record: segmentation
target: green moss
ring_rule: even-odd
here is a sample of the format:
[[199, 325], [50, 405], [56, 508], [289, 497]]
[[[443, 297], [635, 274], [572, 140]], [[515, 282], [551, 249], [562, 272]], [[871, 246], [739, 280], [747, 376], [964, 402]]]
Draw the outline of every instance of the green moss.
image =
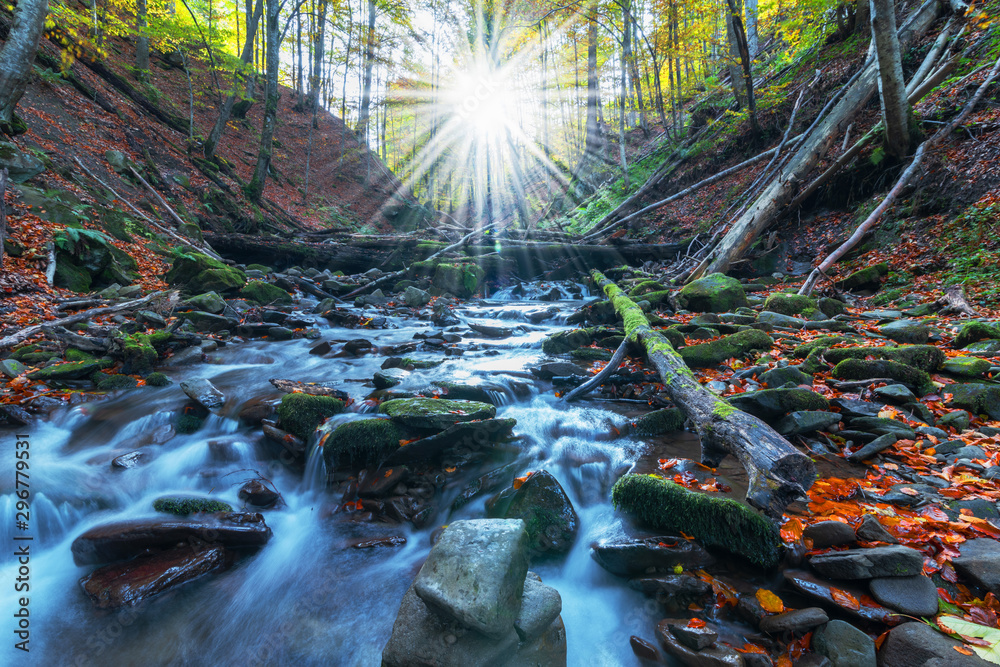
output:
[[437, 265], [434, 272], [433, 285], [460, 298], [469, 298], [478, 290], [485, 275], [485, 271], [475, 263], [451, 264], [441, 263]]
[[650, 302], [650, 305], [655, 307], [664, 303], [668, 303], [669, 298], [673, 293], [670, 291], [658, 291], [646, 293], [637, 299], [645, 301]]
[[272, 268], [264, 265], [258, 264], [251, 264], [246, 266], [248, 270], [256, 270], [261, 271], [265, 273], [270, 273], [274, 270]]
[[954, 341], [955, 348], [963, 348], [975, 342], [986, 339], [1000, 339], [1000, 325], [995, 325], [977, 321], [973, 321], [965, 324], [959, 332]]
[[558, 332], [549, 336], [542, 342], [542, 351], [549, 355], [563, 354], [583, 346], [590, 345], [593, 341], [591, 334], [586, 329], [575, 329], [573, 330]]
[[156, 350], [149, 342], [148, 337], [142, 334], [135, 334], [125, 339], [123, 349], [123, 373], [145, 376], [152, 372], [158, 357]]
[[841, 281], [837, 282], [837, 287], [841, 289], [852, 290], [862, 289], [877, 290], [880, 285], [883, 278], [888, 275], [889, 271], [887, 264], [883, 262], [873, 266], [862, 269], [851, 274]]
[[722, 420], [739, 411], [728, 403], [722, 400], [718, 400], [713, 408], [713, 414]]
[[810, 309], [815, 311], [817, 305], [815, 300], [807, 296], [801, 296], [796, 294], [774, 293], [767, 298], [763, 306], [763, 310], [790, 316], [805, 314]]
[[496, 414], [495, 406], [482, 402], [463, 400], [421, 398], [390, 399], [380, 405], [379, 411], [402, 425], [415, 428], [442, 430], [456, 423], [493, 418]]
[[706, 547], [718, 547], [740, 556], [764, 568], [770, 569], [778, 564], [781, 553], [781, 542], [776, 525], [747, 506], [732, 499], [718, 498], [690, 491], [678, 485], [655, 476], [630, 474], [621, 478], [612, 488], [612, 502], [615, 507], [634, 517], [641, 523], [655, 530], [673, 534], [684, 532]]
[[285, 394], [277, 410], [281, 427], [286, 431], [303, 439], [308, 439], [319, 425], [326, 419], [344, 410], [344, 402], [334, 397], [322, 396], [315, 396], [302, 393]]
[[169, 386], [172, 382], [168, 376], [161, 372], [153, 372], [147, 377], [145, 379], [146, 386], [157, 387]]
[[836, 348], [827, 350], [823, 354], [827, 361], [836, 364], [847, 359], [864, 359], [869, 356], [879, 359], [886, 359], [917, 368], [929, 372], [934, 372], [941, 368], [947, 357], [940, 349], [930, 345], [910, 345], [898, 347], [856, 347]]
[[197, 432], [202, 426], [205, 420], [205, 416], [192, 413], [187, 413], [179, 416], [175, 425], [176, 432], [179, 434], [191, 434]]
[[290, 294], [275, 285], [262, 281], [250, 281], [246, 286], [241, 289], [239, 293], [242, 298], [252, 302], [264, 305], [275, 304], [292, 304], [292, 298]]
[[651, 280], [644, 280], [633, 287], [628, 293], [628, 297], [640, 297], [644, 294], [651, 292], [664, 291], [664, 286], [657, 281]]
[[401, 362], [401, 367], [411, 367], [418, 370], [433, 368], [443, 363], [443, 360], [420, 360], [407, 357], [404, 357]]
[[182, 516], [199, 513], [232, 512], [234, 508], [226, 502], [205, 498], [167, 497], [154, 500], [153, 507], [156, 511]]
[[377, 467], [391, 453], [400, 447], [400, 442], [409, 438], [406, 431], [389, 419], [364, 419], [341, 424], [320, 438], [319, 444], [329, 471], [335, 469], [338, 464], [348, 460], [353, 467]]
[[683, 412], [677, 408], [666, 408], [651, 412], [637, 419], [633, 425], [631, 433], [642, 436], [652, 436], [677, 431], [683, 428], [686, 418]]
[[171, 269], [165, 274], [164, 278], [168, 283], [186, 288], [189, 291], [203, 292], [214, 291], [221, 293], [231, 293], [240, 289], [246, 282], [246, 277], [242, 272], [206, 255], [198, 253], [178, 253], [175, 258]]
[[102, 374], [103, 376], [96, 384], [99, 391], [110, 391], [134, 388], [138, 386], [138, 381], [134, 378], [128, 375], [116, 374]]
[[740, 307], [749, 305], [742, 286], [737, 280], [720, 273], [715, 273], [690, 283], [681, 289], [677, 296], [676, 301], [679, 307], [698, 312], [730, 312]]
[[765, 420], [773, 419], [783, 416], [788, 412], [801, 411], [825, 411], [830, 409], [829, 401], [819, 394], [807, 389], [797, 388], [776, 388], [755, 391], [737, 395], [728, 399], [729, 403], [738, 409]]
[[769, 350], [773, 345], [772, 339], [765, 333], [756, 329], [747, 329], [711, 342], [688, 346], [680, 350], [680, 355], [687, 365], [694, 368], [704, 368], [716, 366], [731, 358], [744, 358], [757, 351]]
[[832, 376], [837, 379], [848, 380], [864, 380], [876, 378], [888, 378], [904, 384], [912, 388], [920, 394], [930, 391], [933, 387], [928, 373], [908, 365], [893, 361], [881, 359], [874, 360], [854, 359], [845, 359], [836, 365], [832, 372]]
[[571, 351], [570, 356], [575, 359], [586, 361], [610, 361], [613, 354], [613, 351], [601, 348], [583, 347]]
[[793, 355], [798, 358], [808, 357], [813, 350], [824, 350], [840, 343], [851, 342], [855, 340], [853, 337], [845, 336], [823, 336], [798, 346], [793, 350]]
[[68, 348], [65, 353], [65, 358], [67, 361], [78, 362], [93, 362], [97, 360], [93, 355], [75, 348]]
[[27, 377], [32, 380], [45, 381], [61, 381], [80, 380], [88, 378], [95, 372], [104, 368], [107, 364], [97, 361], [89, 362], [70, 362], [53, 365], [28, 373]]

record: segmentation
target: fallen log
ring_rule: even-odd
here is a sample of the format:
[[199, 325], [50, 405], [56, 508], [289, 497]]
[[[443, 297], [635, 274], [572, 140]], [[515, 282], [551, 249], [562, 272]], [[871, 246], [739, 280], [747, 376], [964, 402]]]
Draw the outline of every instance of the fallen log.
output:
[[175, 296], [176, 292], [163, 290], [153, 293], [139, 299], [131, 300], [111, 306], [92, 309], [62, 318], [27, 327], [15, 333], [0, 339], [0, 350], [8, 349], [47, 329], [66, 325], [90, 319], [98, 316], [134, 310], [162, 297], [171, 298]]
[[624, 360], [628, 346], [630, 341], [630, 337], [625, 337], [605, 367], [597, 374], [565, 395], [564, 400], [569, 402], [588, 393], [606, 381], [610, 376], [614, 374], [621, 365]]
[[[767, 187], [757, 199], [731, 227], [719, 244], [688, 279], [694, 280], [707, 273], [726, 272], [730, 264], [740, 258], [762, 231], [772, 223], [805, 182], [806, 177], [828, 150], [833, 140], [877, 92], [878, 68], [874, 58], [868, 58], [858, 78], [833, 109], [806, 137], [787, 166]], [[927, 0], [897, 32], [901, 49], [906, 49], [929, 28], [940, 13], [941, 5], [940, 0]]]
[[648, 358], [658, 372], [670, 397], [692, 422], [701, 438], [703, 464], [716, 468], [728, 453], [734, 455], [747, 471], [750, 481], [746, 501], [774, 518], [780, 517], [789, 503], [803, 495], [814, 482], [816, 474], [812, 460], [793, 446], [763, 421], [737, 409], [703, 388], [680, 356], [659, 331], [652, 329], [642, 311], [614, 282], [595, 269], [590, 275], [614, 306], [624, 323], [626, 337], [634, 337], [645, 349]]

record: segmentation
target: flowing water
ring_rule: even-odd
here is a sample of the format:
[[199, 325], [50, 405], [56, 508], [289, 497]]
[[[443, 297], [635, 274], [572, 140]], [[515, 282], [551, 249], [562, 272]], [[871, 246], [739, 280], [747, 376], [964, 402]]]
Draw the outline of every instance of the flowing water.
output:
[[[165, 388], [135, 390], [106, 401], [86, 403], [56, 412], [46, 422], [30, 428], [33, 543], [30, 564], [31, 665], [229, 665], [378, 665], [403, 594], [429, 550], [432, 529], [454, 519], [483, 517], [483, 496], [450, 514], [448, 496], [428, 528], [351, 521], [336, 510], [340, 497], [324, 490], [322, 457], [311, 456], [304, 472], [283, 466], [256, 430], [241, 425], [235, 415], [248, 399], [281, 397], [268, 378], [334, 382], [359, 403], [372, 391], [366, 384], [386, 355], [322, 358], [307, 354], [313, 340], [230, 344], [209, 355], [209, 362], [167, 369], [175, 384]], [[514, 336], [500, 341], [466, 337], [462, 344], [477, 343], [479, 349], [448, 359], [438, 368], [415, 372], [406, 385], [425, 386], [435, 379], [504, 386], [497, 416], [517, 418], [519, 473], [546, 468], [562, 483], [579, 513], [581, 530], [568, 556], [533, 567], [562, 596], [570, 665], [636, 664], [627, 639], [634, 633], [650, 638], [659, 615], [655, 605], [600, 568], [589, 555], [592, 542], [622, 534], [622, 525], [607, 500], [613, 482], [649, 445], [611, 435], [627, 418], [596, 401], [565, 406], [553, 394], [551, 386], [526, 379], [526, 368], [543, 360], [539, 342], [582, 302], [516, 302], [510, 292], [457, 311], [460, 317], [520, 327]], [[108, 613], [94, 609], [77, 582], [94, 568], [73, 565], [71, 541], [90, 527], [118, 520], [153, 516], [152, 500], [167, 494], [210, 494], [239, 508], [238, 488], [256, 472], [273, 481], [285, 504], [263, 513], [274, 534], [267, 546], [228, 570], [190, 583], [135, 607]], [[226, 394], [226, 405], [197, 432], [156, 444], [187, 400], [177, 383], [196, 377], [206, 377]], [[323, 339], [342, 342], [363, 336], [380, 347], [411, 342], [415, 333], [432, 330], [428, 322], [390, 317], [391, 329], [375, 331], [321, 327]], [[0, 571], [2, 610], [14, 609], [17, 566], [7, 548]], [[14, 544], [13, 472], [1, 481], [4, 545]], [[394, 548], [352, 549], [347, 544], [361, 537], [405, 535], [406, 545]], [[140, 448], [153, 455], [150, 463], [130, 470], [112, 470], [112, 458]], [[1, 624], [3, 665], [25, 656], [12, 648], [14, 623], [9, 615]], [[14, 431], [3, 433], [5, 456], [12, 456]], [[414, 352], [406, 356], [438, 360], [440, 353]]]

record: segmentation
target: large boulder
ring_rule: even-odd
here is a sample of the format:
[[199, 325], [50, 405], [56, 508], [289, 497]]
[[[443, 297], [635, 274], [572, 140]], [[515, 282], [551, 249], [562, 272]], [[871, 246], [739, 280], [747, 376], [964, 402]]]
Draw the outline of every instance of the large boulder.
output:
[[213, 291], [223, 294], [236, 294], [246, 283], [246, 276], [240, 271], [204, 254], [192, 252], [177, 254], [169, 271], [163, 277], [169, 284], [178, 286], [192, 293], [202, 293], [208, 291]]
[[861, 290], [876, 291], [880, 288], [883, 278], [889, 274], [889, 265], [883, 262], [873, 266], [862, 269], [851, 274], [836, 284], [838, 288], [846, 290]]
[[325, 424], [319, 427], [318, 438], [328, 470], [334, 470], [340, 463], [348, 462], [352, 468], [375, 467], [400, 447], [400, 443], [408, 439], [407, 432], [391, 420], [374, 418], [352, 421], [336, 425]]
[[44, 163], [36, 157], [21, 151], [17, 146], [9, 142], [3, 141], [0, 145], [0, 168], [8, 169], [9, 179], [15, 183], [23, 183], [46, 170]]
[[261, 280], [256, 280], [248, 282], [239, 292], [240, 297], [251, 302], [262, 305], [279, 304], [292, 304], [292, 298], [289, 293], [277, 286]]
[[953, 384], [948, 386], [947, 390], [952, 396], [948, 403], [949, 407], [962, 408], [976, 414], [985, 414], [994, 420], [1000, 420], [1000, 386], [984, 384]]
[[728, 399], [731, 405], [743, 411], [765, 420], [771, 420], [779, 418], [790, 412], [799, 411], [828, 411], [830, 406], [829, 401], [821, 395], [808, 389], [794, 388], [776, 388], [743, 393]]
[[519, 614], [528, 564], [528, 534], [523, 520], [460, 520], [449, 525], [432, 549], [414, 582], [414, 591], [429, 608], [446, 617], [454, 618], [466, 626], [495, 639], [504, 638], [513, 628]]
[[579, 519], [570, 500], [556, 478], [547, 471], [541, 470], [531, 474], [513, 494], [505, 508], [494, 505], [493, 513], [507, 519], [521, 519], [525, 523], [532, 552], [536, 555], [557, 554], [564, 554], [568, 552], [576, 537], [579, 525]]
[[876, 667], [876, 652], [873, 640], [864, 632], [843, 620], [832, 620], [815, 631], [812, 642], [812, 646], [817, 653], [826, 657], [834, 667]]
[[284, 396], [277, 410], [281, 428], [303, 439], [309, 438], [319, 425], [328, 418], [343, 411], [345, 406], [342, 400], [329, 396], [316, 396], [303, 393], [291, 393]]
[[439, 431], [455, 424], [478, 420], [492, 419], [496, 414], [496, 407], [490, 404], [473, 401], [423, 398], [404, 398], [386, 401], [380, 405], [379, 411], [401, 425], [413, 428], [435, 430]]
[[753, 353], [771, 349], [773, 341], [766, 333], [755, 329], [747, 329], [710, 342], [687, 346], [679, 350], [679, 354], [688, 366], [694, 368], [707, 368], [715, 366], [731, 358], [745, 358]]
[[987, 667], [990, 663], [975, 655], [967, 655], [956, 650], [957, 647], [965, 647], [962, 643], [952, 639], [926, 624], [917, 622], [910, 622], [899, 625], [890, 631], [878, 654], [878, 667]]
[[894, 545], [862, 549], [850, 549], [843, 551], [835, 551], [813, 556], [809, 561], [811, 566], [823, 576], [838, 579], [869, 579], [885, 577], [908, 577], [921, 574], [923, 566], [923, 555], [917, 550], [902, 546]]
[[481, 287], [485, 272], [481, 267], [473, 263], [459, 263], [455, 264], [441, 263], [435, 269], [433, 280], [433, 285], [443, 291], [448, 292], [460, 298], [469, 298]]
[[112, 244], [109, 238], [103, 233], [86, 229], [66, 228], [56, 233], [53, 237], [56, 261], [55, 285], [79, 292], [88, 292], [95, 288], [101, 288], [116, 284], [130, 284], [138, 277], [135, 272], [138, 265], [132, 257]]
[[739, 281], [719, 273], [715, 273], [695, 281], [682, 288], [676, 297], [676, 302], [679, 307], [698, 312], [731, 312], [740, 307], [749, 305], [743, 288]]

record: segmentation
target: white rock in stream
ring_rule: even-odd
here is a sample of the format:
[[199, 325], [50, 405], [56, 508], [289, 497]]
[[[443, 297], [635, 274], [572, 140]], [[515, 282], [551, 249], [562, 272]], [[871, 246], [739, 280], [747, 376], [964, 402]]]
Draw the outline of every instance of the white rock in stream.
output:
[[213, 410], [222, 406], [225, 402], [225, 395], [208, 380], [203, 378], [190, 380], [181, 382], [180, 387], [187, 396], [204, 407], [209, 410]]

